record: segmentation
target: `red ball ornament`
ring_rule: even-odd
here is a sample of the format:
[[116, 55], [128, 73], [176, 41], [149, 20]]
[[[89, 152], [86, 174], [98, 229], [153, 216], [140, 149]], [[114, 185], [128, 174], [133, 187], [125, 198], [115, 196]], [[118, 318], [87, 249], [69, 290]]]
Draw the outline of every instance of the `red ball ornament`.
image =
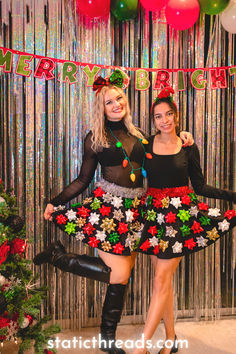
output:
[[14, 255], [14, 254], [18, 254], [21, 255], [25, 252], [26, 248], [27, 242], [26, 240], [23, 240], [19, 238], [14, 238], [16, 239], [13, 239], [10, 245], [11, 248], [10, 253]]
[[105, 17], [109, 16], [110, 10], [110, 0], [76, 0], [77, 9], [84, 15], [85, 15], [92, 18], [101, 17]]
[[163, 7], [167, 5], [168, 1], [169, 0], [140, 0], [141, 4], [145, 10], [149, 11], [153, 11], [153, 12], [161, 10]]
[[199, 16], [199, 5], [198, 0], [169, 0], [166, 7], [165, 11], [167, 23], [174, 28], [178, 30], [185, 30], [193, 26], [194, 24], [197, 20]]
[[151, 153], [146, 153], [146, 158], [151, 159], [152, 159], [152, 157]]
[[123, 164], [124, 169], [126, 166], [127, 168], [128, 162], [128, 160], [126, 159], [124, 159], [122, 164]]

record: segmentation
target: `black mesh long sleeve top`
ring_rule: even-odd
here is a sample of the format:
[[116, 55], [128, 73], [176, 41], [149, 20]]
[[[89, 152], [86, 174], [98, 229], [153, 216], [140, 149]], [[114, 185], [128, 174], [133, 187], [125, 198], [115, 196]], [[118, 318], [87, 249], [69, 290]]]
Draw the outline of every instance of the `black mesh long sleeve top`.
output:
[[142, 187], [143, 183], [143, 178], [140, 170], [135, 172], [136, 178], [135, 183], [130, 180], [131, 167], [129, 164], [125, 169], [122, 164], [124, 159], [124, 155], [121, 148], [116, 147], [116, 140], [114, 136], [121, 142], [134, 168], [138, 168], [142, 165], [145, 154], [144, 149], [138, 138], [130, 134], [124, 124], [123, 120], [116, 122], [109, 121], [107, 120], [105, 124], [108, 141], [110, 146], [107, 148], [103, 148], [96, 152], [92, 149], [92, 132], [90, 131], [87, 135], [84, 142], [84, 152], [81, 166], [79, 176], [71, 183], [58, 195], [49, 202], [55, 206], [66, 203], [81, 194], [88, 186], [92, 180], [98, 164], [99, 162], [101, 165], [101, 170], [103, 178], [109, 182], [125, 187], [131, 188]]

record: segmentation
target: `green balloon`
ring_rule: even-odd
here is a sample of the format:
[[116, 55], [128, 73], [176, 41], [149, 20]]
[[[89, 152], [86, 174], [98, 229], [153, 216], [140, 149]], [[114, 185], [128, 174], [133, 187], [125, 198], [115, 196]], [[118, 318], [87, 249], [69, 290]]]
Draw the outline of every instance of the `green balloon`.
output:
[[214, 15], [218, 14], [224, 10], [227, 6], [229, 4], [230, 0], [198, 0], [199, 2], [201, 11], [209, 15]]
[[111, 11], [112, 13], [118, 20], [123, 21], [134, 19], [137, 16], [138, 12], [138, 0], [111, 0]]

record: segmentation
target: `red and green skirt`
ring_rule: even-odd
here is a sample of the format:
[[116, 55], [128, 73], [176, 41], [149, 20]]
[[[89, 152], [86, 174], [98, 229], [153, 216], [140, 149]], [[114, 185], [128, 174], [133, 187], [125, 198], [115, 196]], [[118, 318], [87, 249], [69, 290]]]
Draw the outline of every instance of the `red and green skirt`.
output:
[[101, 179], [101, 181], [96, 184], [96, 188], [88, 198], [84, 199], [82, 203], [74, 204], [69, 207], [63, 206], [55, 207], [55, 211], [52, 215], [54, 223], [69, 236], [86, 243], [90, 247], [99, 249], [108, 253], [120, 255], [130, 255], [132, 251], [136, 251], [140, 238], [140, 231], [143, 226], [143, 218], [145, 213], [144, 206], [141, 198], [144, 194], [144, 188], [128, 188], [116, 185]]
[[137, 251], [151, 255], [155, 255], [159, 258], [166, 259], [183, 256], [187, 254], [199, 251], [214, 243], [232, 228], [236, 225], [236, 211], [232, 210], [228, 210], [222, 213], [218, 208], [211, 208], [205, 203], [199, 202], [193, 191], [187, 186], [161, 189], [153, 188], [149, 188], [145, 196], [146, 211], [144, 225], [139, 245]]

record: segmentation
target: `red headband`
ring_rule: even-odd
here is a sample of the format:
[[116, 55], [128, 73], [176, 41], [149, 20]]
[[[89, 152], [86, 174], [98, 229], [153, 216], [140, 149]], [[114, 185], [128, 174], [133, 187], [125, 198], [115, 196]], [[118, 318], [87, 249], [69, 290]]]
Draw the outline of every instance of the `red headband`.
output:
[[155, 103], [160, 101], [161, 103], [161, 99], [165, 98], [167, 99], [175, 105], [177, 111], [177, 106], [174, 101], [172, 96], [170, 96], [170, 94], [174, 94], [175, 92], [173, 88], [171, 87], [167, 87], [163, 89], [158, 95], [154, 101], [151, 108], [151, 114], [153, 111], [153, 106]]

